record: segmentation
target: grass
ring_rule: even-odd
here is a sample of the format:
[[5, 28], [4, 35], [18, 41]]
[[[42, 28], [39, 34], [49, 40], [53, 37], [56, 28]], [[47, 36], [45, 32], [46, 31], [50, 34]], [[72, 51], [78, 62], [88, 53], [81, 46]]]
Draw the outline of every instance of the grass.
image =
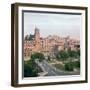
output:
[[64, 70], [64, 66], [61, 64], [55, 64], [52, 66], [54, 66], [58, 69], [60, 70]]
[[47, 59], [48, 63], [55, 63], [55, 61], [53, 60], [48, 60]]

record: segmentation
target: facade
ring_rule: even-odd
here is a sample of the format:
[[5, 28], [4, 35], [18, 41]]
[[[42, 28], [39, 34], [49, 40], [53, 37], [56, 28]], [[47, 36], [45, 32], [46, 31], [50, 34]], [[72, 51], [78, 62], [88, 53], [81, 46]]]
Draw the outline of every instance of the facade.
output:
[[69, 36], [65, 37], [60, 37], [56, 35], [50, 35], [47, 37], [46, 38], [40, 37], [40, 32], [38, 28], [35, 28], [35, 32], [34, 35], [28, 35], [25, 37], [24, 44], [24, 60], [28, 60], [26, 59], [30, 58], [31, 54], [35, 53], [36, 52], [40, 52], [44, 54], [46, 56], [44, 57], [51, 56], [49, 57], [54, 57], [55, 53], [56, 53], [61, 50], [69, 50], [67, 49], [75, 50], [80, 49], [80, 41], [79, 40], [71, 39]]

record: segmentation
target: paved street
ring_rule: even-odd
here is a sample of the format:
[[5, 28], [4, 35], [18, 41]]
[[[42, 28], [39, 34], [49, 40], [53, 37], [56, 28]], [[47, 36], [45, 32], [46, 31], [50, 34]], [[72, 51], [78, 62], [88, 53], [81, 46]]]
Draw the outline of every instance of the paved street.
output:
[[79, 74], [79, 72], [75, 73], [77, 72], [68, 72], [60, 70], [56, 68], [49, 63], [45, 60], [41, 61], [43, 62], [37, 62], [39, 61], [36, 62], [41, 68], [44, 72], [48, 72], [46, 76], [54, 76], [67, 75], [74, 75], [77, 74], [75, 75]]
[[57, 76], [57, 74], [54, 70], [52, 66], [51, 66], [44, 60], [45, 61], [41, 62], [43, 68], [44, 66], [45, 71], [49, 72], [48, 73], [47, 76]]

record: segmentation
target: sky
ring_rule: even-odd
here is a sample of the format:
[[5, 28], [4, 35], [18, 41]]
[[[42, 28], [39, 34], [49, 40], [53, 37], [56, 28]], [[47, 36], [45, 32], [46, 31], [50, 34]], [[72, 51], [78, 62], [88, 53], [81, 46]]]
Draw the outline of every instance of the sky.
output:
[[77, 15], [65, 14], [59, 14], [43, 13], [28, 12], [24, 12], [24, 38], [28, 33], [28, 35], [30, 34], [34, 34], [35, 27], [37, 27], [40, 31], [40, 36], [43, 37], [47, 37], [49, 35], [56, 35], [64, 37], [69, 36], [73, 38], [80, 39], [81, 22], [81, 15]]

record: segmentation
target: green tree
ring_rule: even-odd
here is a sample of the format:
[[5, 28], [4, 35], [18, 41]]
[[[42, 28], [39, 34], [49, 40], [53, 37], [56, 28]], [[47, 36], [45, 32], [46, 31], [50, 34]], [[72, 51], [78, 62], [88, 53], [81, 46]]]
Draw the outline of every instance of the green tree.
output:
[[40, 61], [42, 61], [44, 59], [44, 55], [41, 53], [35, 53], [31, 55], [31, 59], [29, 61], [25, 61], [24, 64], [24, 77], [33, 77], [38, 76], [38, 67], [36, 63], [35, 62], [36, 58], [37, 59]]
[[67, 52], [68, 51], [59, 51], [56, 56], [57, 60], [58, 59], [64, 60], [68, 58], [69, 56]]
[[80, 61], [75, 61], [73, 65], [74, 65], [75, 68], [80, 68]]
[[74, 69], [73, 63], [71, 62], [67, 62], [69, 63], [65, 63], [65, 70], [68, 71], [73, 71]]
[[24, 62], [24, 77], [34, 77], [38, 76], [37, 72], [38, 73], [37, 71], [37, 67], [35, 63], [31, 60], [29, 61]]
[[77, 50], [77, 55], [80, 56], [80, 50]]
[[42, 53], [35, 53], [31, 55], [31, 59], [36, 60], [34, 59], [39, 59], [37, 60], [41, 61], [46, 58], [44, 56]]
[[77, 51], [72, 50], [68, 50], [69, 57], [76, 58], [77, 58], [78, 54], [77, 56]]

